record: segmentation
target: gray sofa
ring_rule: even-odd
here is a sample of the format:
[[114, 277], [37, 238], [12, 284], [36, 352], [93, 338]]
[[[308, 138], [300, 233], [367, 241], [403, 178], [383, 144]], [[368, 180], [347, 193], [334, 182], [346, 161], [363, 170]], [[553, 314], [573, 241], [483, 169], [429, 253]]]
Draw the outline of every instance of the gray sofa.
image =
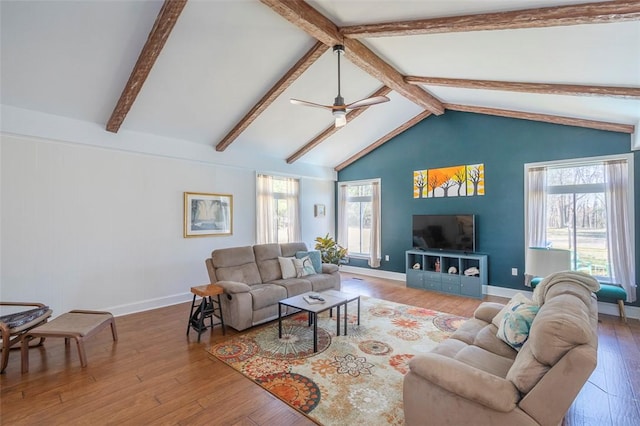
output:
[[340, 277], [337, 264], [322, 264], [322, 272], [298, 278], [283, 279], [278, 257], [295, 257], [296, 253], [308, 251], [305, 243], [287, 243], [285, 244], [265, 244], [214, 250], [209, 258], [205, 261], [211, 283], [217, 284], [224, 288], [225, 293], [221, 298], [222, 310], [225, 324], [239, 331], [255, 325], [270, 321], [278, 317], [278, 302], [283, 299], [310, 291], [318, 292], [331, 289], [340, 290]]
[[501, 304], [485, 302], [478, 307], [473, 318], [464, 323], [451, 338], [441, 343], [430, 353], [415, 356], [409, 363], [410, 370], [404, 378], [403, 398], [406, 425], [558, 425], [596, 366], [597, 354], [597, 304], [594, 292], [600, 288], [596, 280], [583, 274], [566, 272], [549, 276], [535, 289], [533, 301], [539, 305], [539, 310], [533, 319], [527, 339], [518, 352], [496, 336], [498, 329], [493, 320], [502, 308]]

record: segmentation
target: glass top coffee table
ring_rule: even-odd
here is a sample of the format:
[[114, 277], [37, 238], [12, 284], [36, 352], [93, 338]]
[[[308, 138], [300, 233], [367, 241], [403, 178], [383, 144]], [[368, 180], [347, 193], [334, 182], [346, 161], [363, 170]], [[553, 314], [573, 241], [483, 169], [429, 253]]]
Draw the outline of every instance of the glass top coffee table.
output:
[[[313, 325], [313, 346], [314, 352], [317, 352], [317, 314], [333, 308], [337, 308], [337, 335], [340, 336], [340, 306], [344, 305], [346, 310], [347, 298], [340, 296], [336, 296], [326, 293], [309, 292], [284, 299], [279, 301], [278, 312], [278, 318], [279, 338], [282, 338], [282, 306], [287, 306], [307, 312], [308, 314], [309, 325]], [[319, 295], [324, 299], [324, 303], [310, 304], [304, 299], [310, 295]], [[345, 330], [346, 328], [346, 314], [345, 316]]]

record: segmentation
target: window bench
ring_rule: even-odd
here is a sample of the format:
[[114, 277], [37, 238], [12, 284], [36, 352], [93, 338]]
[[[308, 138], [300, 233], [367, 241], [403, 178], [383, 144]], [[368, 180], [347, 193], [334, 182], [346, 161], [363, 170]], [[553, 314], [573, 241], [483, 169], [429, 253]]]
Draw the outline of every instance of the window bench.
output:
[[[600, 290], [595, 293], [598, 299], [598, 300], [605, 299], [612, 300], [616, 300], [619, 308], [619, 314], [622, 319], [627, 322], [624, 305], [624, 301], [626, 300], [627, 296], [625, 289], [621, 285], [612, 284], [600, 283]], [[536, 277], [531, 280], [531, 287], [534, 288], [544, 279], [541, 277]]]

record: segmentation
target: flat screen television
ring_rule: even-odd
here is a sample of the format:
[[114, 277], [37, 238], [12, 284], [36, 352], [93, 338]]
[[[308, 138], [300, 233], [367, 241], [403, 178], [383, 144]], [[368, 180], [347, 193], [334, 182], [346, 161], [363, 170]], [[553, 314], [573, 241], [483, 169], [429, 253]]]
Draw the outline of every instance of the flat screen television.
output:
[[475, 216], [470, 214], [462, 214], [460, 215], [413, 215], [413, 247], [417, 249], [428, 250], [446, 250], [468, 252], [475, 252]]

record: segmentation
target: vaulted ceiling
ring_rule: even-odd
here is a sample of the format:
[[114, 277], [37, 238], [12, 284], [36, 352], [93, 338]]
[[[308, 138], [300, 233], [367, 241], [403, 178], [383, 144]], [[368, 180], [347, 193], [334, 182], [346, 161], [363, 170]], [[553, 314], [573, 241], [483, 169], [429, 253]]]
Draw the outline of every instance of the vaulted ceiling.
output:
[[[55, 1], [0, 1], [1, 80], [0, 100], [3, 106], [53, 115], [101, 126], [104, 132], [153, 135], [208, 146], [221, 161], [250, 154], [292, 163], [340, 169], [419, 121], [455, 110], [482, 113], [631, 133], [640, 122], [640, 1], [503, 1], [321, 0], [304, 2], [279, 0]], [[346, 52], [341, 71], [341, 93], [347, 103], [374, 95], [387, 95], [392, 101], [349, 112], [347, 126], [335, 129], [330, 111], [290, 104], [290, 97], [331, 106], [337, 93], [336, 57], [330, 46], [344, 44]]]

